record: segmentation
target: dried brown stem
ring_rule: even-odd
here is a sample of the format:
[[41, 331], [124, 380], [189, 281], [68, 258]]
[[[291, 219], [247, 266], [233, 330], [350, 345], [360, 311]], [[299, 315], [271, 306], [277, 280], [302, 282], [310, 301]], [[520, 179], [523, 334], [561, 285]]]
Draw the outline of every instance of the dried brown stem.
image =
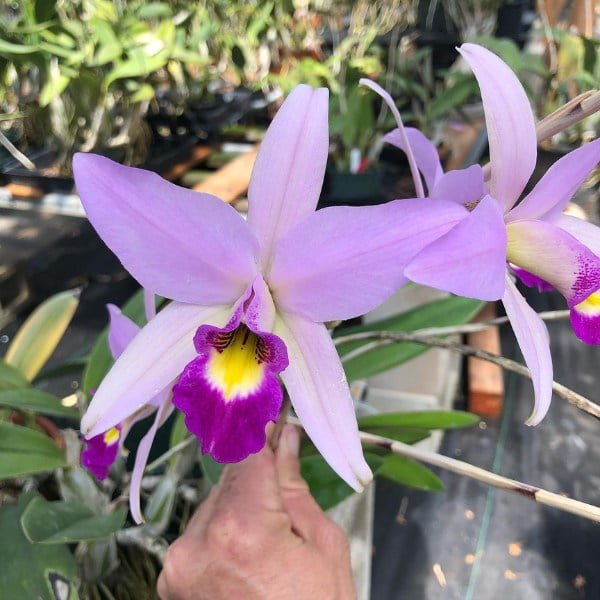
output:
[[[518, 374], [531, 380], [531, 374], [528, 368], [522, 364], [507, 358], [490, 353], [486, 351], [450, 340], [440, 339], [407, 332], [367, 332], [339, 337], [335, 339], [336, 345], [349, 342], [371, 340], [373, 341], [341, 356], [343, 363], [375, 348], [393, 343], [406, 342], [447, 349], [468, 356], [472, 356], [499, 365], [504, 369]], [[582, 411], [600, 420], [600, 406], [574, 391], [557, 382], [553, 382], [552, 386], [554, 393]]]

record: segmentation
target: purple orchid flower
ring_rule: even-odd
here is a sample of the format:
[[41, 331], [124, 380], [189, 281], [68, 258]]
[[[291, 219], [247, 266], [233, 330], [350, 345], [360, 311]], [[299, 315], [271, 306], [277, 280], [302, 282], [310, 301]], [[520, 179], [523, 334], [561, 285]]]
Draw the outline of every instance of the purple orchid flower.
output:
[[534, 169], [537, 155], [537, 142], [534, 118], [526, 93], [510, 68], [495, 54], [476, 44], [463, 44], [459, 50], [474, 72], [482, 93], [491, 157], [491, 175], [488, 189], [484, 184], [481, 170], [477, 167], [443, 174], [435, 146], [417, 130], [405, 130], [397, 114], [398, 128], [383, 139], [414, 155], [415, 163], [422, 174], [432, 197], [452, 199], [468, 207], [471, 212], [463, 221], [422, 250], [408, 265], [404, 273], [410, 280], [460, 295], [485, 300], [502, 300], [532, 377], [535, 394], [534, 410], [526, 423], [533, 425], [538, 424], [548, 410], [552, 393], [553, 369], [546, 326], [517, 290], [511, 275], [514, 267], [536, 277], [533, 285], [551, 285], [563, 294], [577, 318], [571, 319], [578, 337], [597, 338], [600, 308], [597, 293], [600, 288], [600, 229], [576, 218], [563, 216], [562, 211], [576, 190], [600, 160], [600, 140], [589, 143], [560, 159], [545, 175], [521, 203], [515, 206]]
[[[150, 428], [139, 444], [132, 474], [130, 492], [130, 509], [134, 520], [138, 523], [143, 522], [140, 503], [141, 482], [152, 444], [157, 431], [170, 415], [173, 409], [169, 387], [162, 390], [139, 409], [120, 422], [103, 432], [84, 439], [85, 447], [81, 454], [81, 462], [98, 480], [106, 479], [110, 468], [116, 459], [132, 426], [139, 421], [156, 412], [155, 418]], [[108, 347], [114, 359], [118, 359], [140, 331], [140, 327], [123, 314], [118, 307], [108, 304], [110, 322], [108, 334]], [[155, 306], [154, 295], [144, 291], [144, 302], [146, 317], [149, 322], [155, 315]]]
[[341, 363], [323, 322], [354, 317], [372, 309], [404, 283], [403, 267], [425, 246], [466, 217], [466, 209], [454, 202], [436, 201], [436, 210], [420, 199], [398, 201], [384, 205], [358, 208], [333, 207], [315, 213], [328, 157], [328, 91], [299, 85], [284, 103], [267, 132], [255, 164], [248, 192], [249, 208], [247, 223], [232, 207], [213, 196], [177, 187], [146, 171], [125, 167], [99, 156], [78, 153], [74, 160], [75, 181], [91, 224], [145, 289], [174, 300], [142, 329], [105, 377], [81, 423], [87, 437], [103, 433], [143, 406], [147, 399], [173, 384], [173, 404], [185, 413], [187, 428], [199, 438], [202, 451], [222, 461], [239, 461], [265, 445], [265, 424], [277, 419], [283, 396], [276, 377], [280, 374], [295, 410], [311, 438], [330, 465], [351, 486], [360, 491], [372, 476], [362, 454], [353, 405]]

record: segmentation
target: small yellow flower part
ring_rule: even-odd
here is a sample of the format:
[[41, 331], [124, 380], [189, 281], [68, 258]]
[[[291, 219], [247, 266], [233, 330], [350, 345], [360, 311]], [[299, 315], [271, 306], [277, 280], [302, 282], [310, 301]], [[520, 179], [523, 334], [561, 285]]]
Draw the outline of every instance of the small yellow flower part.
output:
[[115, 444], [119, 441], [120, 435], [120, 431], [115, 426], [104, 433], [104, 441], [106, 445], [111, 446]]

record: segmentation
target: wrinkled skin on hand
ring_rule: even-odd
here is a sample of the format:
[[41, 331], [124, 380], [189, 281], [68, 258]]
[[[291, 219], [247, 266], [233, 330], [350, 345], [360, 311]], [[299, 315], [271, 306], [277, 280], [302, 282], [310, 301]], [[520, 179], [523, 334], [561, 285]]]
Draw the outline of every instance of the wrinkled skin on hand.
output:
[[341, 529], [324, 514], [310, 494], [306, 483], [300, 475], [298, 458], [299, 436], [295, 428], [289, 425], [284, 428], [278, 450], [274, 453], [268, 446], [240, 463], [227, 466], [219, 482], [191, 520], [184, 534], [170, 546], [158, 583], [158, 592], [162, 600], [222, 600], [236, 598], [247, 600], [351, 600], [356, 597], [352, 579], [348, 542]]

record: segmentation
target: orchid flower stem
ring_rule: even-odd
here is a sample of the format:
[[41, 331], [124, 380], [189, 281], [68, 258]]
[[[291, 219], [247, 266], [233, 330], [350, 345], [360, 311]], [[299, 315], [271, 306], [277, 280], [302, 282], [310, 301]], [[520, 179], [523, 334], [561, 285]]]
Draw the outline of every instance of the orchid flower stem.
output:
[[[359, 434], [362, 442], [385, 450], [393, 454], [413, 459], [484, 483], [505, 490], [515, 492], [540, 504], [553, 507], [600, 523], [600, 508], [589, 504], [524, 483], [498, 475], [465, 462], [436, 453], [423, 450], [386, 437], [360, 431]], [[300, 421], [293, 417], [288, 417], [288, 422], [302, 428]]]
[[[342, 356], [343, 363], [378, 347], [400, 342], [408, 342], [452, 350], [466, 356], [472, 356], [498, 365], [508, 371], [514, 372], [524, 377], [531, 379], [531, 375], [529, 369], [520, 363], [485, 351], [474, 347], [458, 343], [454, 341], [434, 338], [407, 332], [378, 332], [368, 332], [340, 337], [335, 340], [338, 345], [345, 342], [370, 340], [374, 340]], [[596, 404], [578, 393], [557, 382], [553, 382], [552, 387], [554, 393], [579, 409], [600, 420], [600, 405]]]

